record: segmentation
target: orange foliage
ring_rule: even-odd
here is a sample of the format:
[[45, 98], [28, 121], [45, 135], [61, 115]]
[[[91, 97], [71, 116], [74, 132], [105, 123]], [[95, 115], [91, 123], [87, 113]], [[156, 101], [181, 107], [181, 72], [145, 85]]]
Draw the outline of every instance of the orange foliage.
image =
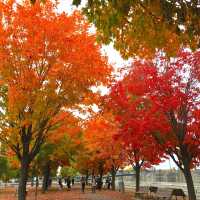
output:
[[111, 170], [112, 166], [116, 169], [118, 169], [120, 165], [121, 166], [124, 160], [123, 159], [123, 154], [122, 145], [120, 141], [114, 139], [114, 135], [117, 133], [117, 129], [118, 129], [113, 116], [111, 113], [105, 113], [102, 115], [100, 115], [93, 119], [87, 123], [87, 127], [85, 133], [85, 139], [86, 145], [88, 149], [92, 154], [91, 161], [95, 162], [98, 161], [104, 160], [105, 162], [105, 167], [104, 165], [105, 170]]
[[[89, 34], [88, 30], [90, 26], [81, 15], [78, 11], [69, 16], [64, 13], [58, 14], [55, 10], [57, 5], [47, 0], [45, 4], [37, 2], [32, 6], [28, 0], [20, 3], [13, 1], [0, 1], [0, 63], [1, 85], [5, 86], [9, 89], [6, 97], [8, 101], [4, 118], [6, 123], [2, 129], [1, 140], [5, 140], [15, 152], [18, 152], [18, 158], [22, 151], [23, 147], [22, 142], [22, 135], [26, 134], [30, 136], [29, 151], [36, 145], [41, 145], [46, 138], [48, 133], [58, 126], [57, 120], [62, 120], [63, 114], [67, 118], [66, 125], [75, 119], [63, 112], [63, 108], [66, 110], [84, 102], [91, 102], [87, 98], [92, 96], [91, 86], [96, 86], [102, 84], [107, 84], [110, 76], [111, 68], [107, 63], [106, 58], [101, 56], [99, 44], [97, 46], [95, 35]], [[58, 136], [66, 127], [62, 126], [59, 131], [54, 131], [55, 136], [51, 135], [51, 138], [57, 139]], [[74, 127], [70, 130], [68, 126], [69, 135], [79, 131]]]

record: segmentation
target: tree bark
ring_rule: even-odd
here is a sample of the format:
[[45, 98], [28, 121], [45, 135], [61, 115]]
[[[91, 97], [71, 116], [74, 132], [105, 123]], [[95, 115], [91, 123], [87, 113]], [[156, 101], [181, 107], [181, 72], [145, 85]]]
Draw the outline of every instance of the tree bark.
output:
[[28, 174], [29, 164], [28, 160], [26, 158], [22, 158], [21, 165], [21, 169], [19, 182], [18, 191], [18, 200], [26, 200], [26, 186], [28, 178]]
[[189, 200], [196, 200], [196, 196], [195, 191], [193, 180], [190, 168], [188, 163], [186, 163], [188, 162], [184, 163], [184, 168], [183, 172], [185, 177], [186, 182], [188, 191], [188, 194]]
[[89, 172], [89, 170], [87, 170], [86, 173], [86, 185], [88, 185]]
[[99, 182], [98, 189], [101, 190], [102, 189], [102, 185], [103, 181], [102, 182], [103, 176], [103, 166], [100, 162], [99, 169]]
[[50, 172], [50, 161], [48, 161], [45, 165], [43, 173], [45, 174], [43, 174], [44, 176], [43, 180], [43, 184], [42, 188], [43, 192], [46, 192], [48, 189], [49, 184]]
[[142, 168], [138, 165], [137, 164], [134, 168], [136, 175], [136, 192], [138, 192], [140, 188], [140, 168]]
[[115, 171], [114, 166], [111, 171], [112, 179], [112, 183], [111, 181], [112, 186], [112, 190], [115, 190], [115, 183], [116, 173], [116, 169]]

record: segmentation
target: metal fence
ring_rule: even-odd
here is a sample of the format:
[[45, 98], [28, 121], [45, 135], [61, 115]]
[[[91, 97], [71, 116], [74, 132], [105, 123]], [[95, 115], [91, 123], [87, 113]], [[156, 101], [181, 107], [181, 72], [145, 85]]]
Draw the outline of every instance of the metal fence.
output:
[[[140, 183], [141, 186], [156, 186], [162, 188], [182, 188], [187, 195], [187, 187], [186, 185], [184, 176], [180, 170], [152, 170], [150, 171], [143, 171], [141, 172]], [[116, 185], [118, 189], [118, 182], [120, 182], [123, 175], [124, 186], [125, 184], [125, 190], [134, 190], [135, 188], [135, 172], [125, 173], [120, 172], [117, 176], [116, 181]], [[196, 170], [192, 172], [195, 189], [197, 197], [200, 200], [200, 170]]]

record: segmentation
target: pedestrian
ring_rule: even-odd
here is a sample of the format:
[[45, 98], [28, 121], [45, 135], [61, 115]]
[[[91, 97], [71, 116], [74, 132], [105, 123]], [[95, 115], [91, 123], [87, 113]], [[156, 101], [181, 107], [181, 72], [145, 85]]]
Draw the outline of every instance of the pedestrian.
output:
[[83, 194], [85, 190], [85, 185], [86, 183], [85, 178], [86, 177], [82, 176], [80, 182], [81, 180], [81, 187]]
[[64, 177], [64, 182], [66, 186], [67, 184], [67, 177]]
[[72, 185], [74, 185], [74, 177], [72, 177]]
[[35, 186], [34, 185], [34, 177], [32, 177], [31, 182], [31, 187]]
[[48, 182], [48, 187], [51, 187], [52, 183], [52, 178], [50, 176]]
[[106, 179], [107, 189], [110, 189], [111, 184], [111, 180], [109, 176], [108, 175]]
[[91, 184], [92, 188], [92, 193], [95, 193], [96, 191], [96, 183], [95, 176], [93, 176]]
[[71, 179], [69, 175], [67, 178], [67, 185], [69, 191], [71, 188]]
[[97, 185], [97, 189], [100, 190], [101, 190], [103, 182], [102, 181], [100, 177], [98, 176], [96, 181]]
[[60, 176], [58, 179], [58, 183], [60, 187], [60, 189], [63, 189], [62, 178]]

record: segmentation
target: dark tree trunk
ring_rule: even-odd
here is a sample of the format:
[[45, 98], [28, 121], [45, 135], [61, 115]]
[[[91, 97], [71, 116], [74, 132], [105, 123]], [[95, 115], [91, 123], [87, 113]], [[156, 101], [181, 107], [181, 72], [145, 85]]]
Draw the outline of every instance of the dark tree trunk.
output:
[[112, 179], [112, 183], [111, 181], [112, 189], [113, 190], [115, 190], [115, 183], [116, 171], [113, 166], [111, 171]]
[[103, 181], [102, 182], [103, 176], [103, 166], [100, 162], [99, 169], [99, 180], [98, 189], [101, 190]]
[[140, 188], [140, 172], [141, 166], [140, 165], [136, 165], [134, 168], [136, 175], [136, 192], [138, 192]]
[[103, 175], [103, 169], [100, 173], [100, 179], [102, 183]]
[[28, 176], [29, 163], [27, 159], [23, 158], [21, 162], [21, 167], [20, 176], [18, 190], [18, 200], [25, 200], [26, 198], [26, 187]]
[[42, 188], [43, 192], [46, 192], [48, 189], [49, 184], [50, 172], [50, 161], [48, 161], [45, 165], [43, 173], [44, 177], [43, 180], [43, 184]]
[[184, 168], [183, 172], [185, 177], [186, 182], [188, 191], [188, 194], [189, 200], [196, 200], [196, 197], [194, 185], [191, 172], [188, 162], [184, 162]]
[[102, 187], [103, 179], [102, 181], [103, 177], [103, 170], [104, 169], [100, 170], [100, 175], [99, 173], [100, 177], [100, 184], [101, 182], [100, 186], [100, 190]]
[[88, 185], [89, 172], [87, 169], [86, 174], [86, 185]]
[[18, 147], [15, 148], [15, 152], [17, 156], [21, 163], [21, 169], [19, 181], [18, 192], [18, 200], [26, 200], [26, 185], [27, 183], [29, 166], [31, 162], [39, 152], [40, 148], [44, 141], [43, 135], [43, 129], [46, 125], [48, 121], [49, 120], [44, 120], [42, 126], [41, 124], [40, 130], [38, 133], [38, 137], [36, 138], [34, 143], [32, 149], [30, 148], [30, 144], [32, 140], [32, 124], [29, 125], [27, 129], [24, 125], [20, 130], [21, 139], [22, 145], [22, 150]]

